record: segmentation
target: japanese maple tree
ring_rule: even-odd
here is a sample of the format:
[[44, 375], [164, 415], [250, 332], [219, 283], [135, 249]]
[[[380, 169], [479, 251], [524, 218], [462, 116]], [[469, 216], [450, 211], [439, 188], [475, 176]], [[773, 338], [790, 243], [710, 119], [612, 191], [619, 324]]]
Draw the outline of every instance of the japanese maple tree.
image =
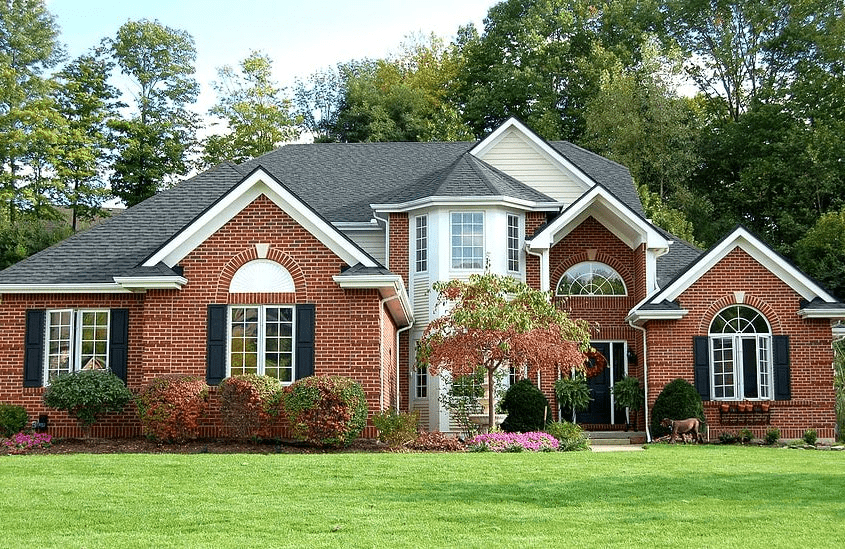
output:
[[585, 360], [584, 352], [589, 346], [589, 329], [586, 321], [574, 319], [553, 304], [548, 293], [535, 290], [515, 279], [486, 272], [480, 275], [471, 275], [469, 279], [434, 283], [434, 290], [438, 292], [438, 306], [445, 308], [445, 313], [429, 324], [419, 343], [417, 356], [420, 363], [428, 365], [431, 374], [436, 375], [445, 370], [454, 376], [467, 375], [482, 366], [486, 371], [488, 387], [488, 425], [494, 425], [494, 400], [493, 381], [496, 370], [504, 366], [515, 367], [527, 374], [538, 371], [556, 375], [558, 370], [583, 369]]

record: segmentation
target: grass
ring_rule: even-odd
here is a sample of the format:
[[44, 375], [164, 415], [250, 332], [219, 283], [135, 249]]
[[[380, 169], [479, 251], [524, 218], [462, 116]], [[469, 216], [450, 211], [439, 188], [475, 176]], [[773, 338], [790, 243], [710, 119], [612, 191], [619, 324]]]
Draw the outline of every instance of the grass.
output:
[[643, 452], [611, 453], [426, 454], [180, 455], [37, 455], [0, 457], [0, 547], [431, 547], [793, 547], [797, 545], [841, 547], [845, 540], [845, 453], [722, 446], [654, 446]]

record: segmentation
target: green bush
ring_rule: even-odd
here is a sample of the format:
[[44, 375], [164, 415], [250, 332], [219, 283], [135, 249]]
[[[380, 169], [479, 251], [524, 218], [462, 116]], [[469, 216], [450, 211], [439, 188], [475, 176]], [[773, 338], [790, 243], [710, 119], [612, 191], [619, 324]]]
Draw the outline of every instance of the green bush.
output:
[[299, 440], [318, 446], [341, 447], [348, 445], [361, 434], [366, 425], [368, 410], [365, 394], [360, 384], [348, 378], [337, 376], [311, 376], [297, 381], [285, 389], [283, 408], [290, 421], [294, 437]]
[[219, 386], [220, 407], [222, 420], [231, 436], [237, 438], [249, 438], [267, 435], [270, 419], [278, 415], [283, 392], [283, 385], [275, 378], [252, 374], [228, 377], [222, 381]]
[[811, 445], [815, 445], [817, 441], [817, 431], [813, 429], [808, 429], [804, 434], [802, 438], [807, 444]]
[[780, 430], [777, 428], [768, 429], [765, 435], [765, 440], [766, 444], [770, 445], [774, 445], [779, 441], [780, 437]]
[[6, 437], [10, 437], [27, 429], [28, 425], [28, 415], [26, 411], [22, 406], [0, 403], [0, 436]]
[[720, 442], [724, 444], [734, 444], [740, 441], [740, 437], [735, 433], [730, 431], [727, 431], [720, 433], [719, 438]]
[[86, 434], [101, 415], [108, 412], [121, 412], [127, 403], [132, 400], [132, 393], [127, 389], [122, 380], [110, 372], [102, 370], [87, 370], [74, 373], [63, 374], [53, 377], [43, 395], [43, 402], [48, 407], [65, 411], [79, 422]]
[[658, 396], [653, 406], [651, 416], [651, 432], [653, 437], [658, 438], [670, 433], [669, 429], [660, 425], [661, 419], [666, 418], [680, 420], [695, 417], [704, 422], [705, 418], [702, 403], [700, 396], [693, 386], [688, 381], [678, 378], [667, 384]]
[[738, 434], [739, 441], [742, 443], [750, 443], [753, 439], [753, 434], [751, 430], [747, 427], [740, 430]]
[[559, 442], [558, 451], [578, 451], [590, 449], [590, 441], [588, 437], [581, 427], [576, 424], [566, 421], [549, 423], [546, 427], [545, 432], [555, 437]]
[[154, 379], [142, 389], [136, 400], [137, 411], [142, 425], [142, 432], [149, 438], [165, 442], [177, 442], [199, 437], [199, 420], [204, 414], [207, 408], [208, 396], [208, 387], [204, 379], [195, 376], [181, 375], [168, 375]]
[[511, 386], [506, 392], [500, 404], [501, 408], [508, 414], [501, 426], [502, 430], [509, 432], [530, 432], [542, 430], [549, 410], [549, 401], [537, 387], [528, 379], [522, 379]]
[[415, 411], [410, 413], [405, 412], [399, 413], [392, 409], [374, 414], [372, 420], [374, 425], [379, 431], [379, 439], [386, 443], [392, 447], [400, 447], [416, 439], [418, 435], [419, 412]]

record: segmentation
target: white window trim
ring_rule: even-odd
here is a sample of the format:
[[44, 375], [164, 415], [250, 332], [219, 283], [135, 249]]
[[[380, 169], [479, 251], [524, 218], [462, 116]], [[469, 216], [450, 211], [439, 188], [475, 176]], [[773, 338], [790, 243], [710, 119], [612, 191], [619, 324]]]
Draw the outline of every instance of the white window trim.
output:
[[[477, 210], [455, 210], [449, 212], [448, 220], [449, 228], [449, 239], [448, 243], [449, 249], [449, 267], [451, 271], [462, 272], [477, 272], [481, 271], [485, 268], [486, 254], [486, 238], [487, 224], [485, 212]], [[453, 229], [452, 216], [456, 214], [481, 214], [481, 235], [482, 239], [481, 254], [481, 263], [480, 267], [455, 267], [454, 262]]]
[[279, 380], [282, 385], [289, 385], [296, 381], [297, 377], [296, 364], [296, 309], [294, 305], [278, 304], [230, 304], [227, 308], [227, 332], [226, 377], [231, 377], [232, 337], [232, 309], [237, 308], [255, 308], [259, 310], [257, 358], [257, 375], [264, 375], [265, 369], [266, 333], [265, 310], [269, 308], [282, 308], [291, 310], [291, 361], [292, 373], [290, 382]]
[[[774, 382], [773, 341], [770, 323], [763, 313], [750, 306], [733, 304], [719, 311], [711, 322], [711, 329], [713, 323], [725, 310], [735, 307], [741, 307], [756, 311], [765, 322], [768, 332], [739, 333], [731, 332], [716, 333], [708, 332], [708, 348], [710, 363], [708, 372], [711, 398], [715, 401], [767, 401], [774, 400]], [[731, 397], [716, 397], [715, 368], [715, 350], [714, 343], [715, 339], [723, 339], [730, 340], [732, 355], [732, 374], [734, 379], [733, 388], [735, 394]], [[755, 339], [757, 356], [755, 360], [758, 397], [745, 397], [744, 360], [744, 353], [742, 340]], [[765, 346], [767, 357], [767, 364], [765, 372], [761, 372], [760, 363], [760, 350]], [[765, 375], [768, 379], [767, 383], [762, 383], [761, 374]], [[769, 394], [766, 396], [759, 396], [765, 392]]]
[[105, 363], [102, 369], [106, 371], [111, 370], [109, 361], [111, 340], [111, 310], [106, 308], [90, 308], [82, 309], [64, 308], [62, 309], [49, 309], [45, 311], [45, 317], [44, 350], [42, 360], [43, 378], [45, 386], [49, 384], [50, 374], [49, 362], [51, 342], [50, 335], [52, 314], [71, 313], [70, 331], [69, 368], [68, 372], [59, 373], [71, 373], [81, 371], [85, 365], [81, 364], [82, 354], [82, 318], [85, 313], [106, 313], [106, 340]]
[[[555, 296], [562, 297], [576, 297], [599, 298], [604, 298], [625, 297], [629, 295], [625, 281], [621, 274], [611, 266], [601, 261], [593, 260], [589, 260], [587, 261], [582, 261], [569, 267], [558, 280], [555, 286]], [[558, 292], [561, 282], [572, 269], [585, 263], [601, 265], [608, 268], [617, 275], [624, 289], [624, 294], [562, 294]]]
[[[415, 216], [415, 228], [414, 267], [416, 273], [426, 273], [429, 269], [428, 265], [429, 261], [429, 233], [428, 214]], [[420, 231], [421, 227], [424, 231], [424, 238], [425, 246], [421, 248], [420, 245]], [[421, 250], [424, 254], [424, 257], [420, 261], [419, 254]], [[421, 261], [424, 263], [425, 268], [420, 269], [420, 265]], [[420, 227], [420, 220], [424, 220], [424, 225]]]
[[[522, 267], [522, 231], [523, 223], [520, 215], [509, 213], [505, 216], [507, 220], [506, 224], [507, 258], [506, 258], [508, 273], [522, 273]], [[513, 249], [511, 246], [511, 237], [510, 233], [511, 227], [511, 219], [516, 221], [516, 245]], [[511, 269], [511, 252], [516, 252], [516, 257], [517, 269]]]
[[[414, 373], [414, 400], [424, 400], [428, 398], [428, 373], [426, 368], [421, 368], [417, 367]], [[426, 393], [423, 395], [419, 394], [422, 392]]]

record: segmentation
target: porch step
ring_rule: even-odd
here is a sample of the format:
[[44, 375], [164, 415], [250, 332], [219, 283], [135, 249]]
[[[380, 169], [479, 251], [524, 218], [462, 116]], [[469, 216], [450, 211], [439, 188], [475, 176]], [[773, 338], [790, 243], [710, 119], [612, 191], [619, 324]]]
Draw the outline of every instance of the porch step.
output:
[[645, 432], [629, 431], [591, 431], [586, 433], [591, 440], [591, 445], [614, 445], [614, 446], [630, 444], [645, 444], [646, 436]]

